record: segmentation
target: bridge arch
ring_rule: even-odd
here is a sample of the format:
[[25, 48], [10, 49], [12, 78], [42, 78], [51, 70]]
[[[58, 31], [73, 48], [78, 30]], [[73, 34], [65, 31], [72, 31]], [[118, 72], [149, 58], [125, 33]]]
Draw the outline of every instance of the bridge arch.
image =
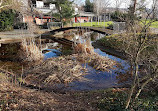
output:
[[113, 31], [109, 29], [105, 29], [96, 27], [64, 27], [66, 28], [61, 28], [50, 31], [47, 32], [41, 35], [41, 39], [48, 39], [53, 40], [57, 42], [69, 45], [73, 43], [73, 41], [68, 40], [64, 38], [58, 38], [53, 36], [56, 32], [67, 31], [65, 30], [76, 29], [83, 29], [92, 31], [107, 35], [111, 35], [113, 32]]
[[107, 35], [110, 35], [114, 32], [112, 30], [103, 28], [95, 27], [64, 27], [66, 28], [61, 28], [50, 31], [49, 33], [53, 35], [54, 34], [56, 33], [54, 32], [58, 32], [72, 29], [88, 29], [88, 30], [96, 32]]

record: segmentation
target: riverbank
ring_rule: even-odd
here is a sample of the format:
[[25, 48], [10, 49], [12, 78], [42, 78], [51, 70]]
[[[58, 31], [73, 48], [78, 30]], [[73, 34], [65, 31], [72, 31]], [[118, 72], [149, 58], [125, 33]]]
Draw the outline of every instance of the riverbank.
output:
[[[79, 45], [83, 49], [78, 50], [79, 54], [72, 54], [65, 55], [59, 54], [59, 57], [50, 56], [39, 63], [33, 62], [33, 64], [29, 62], [30, 66], [26, 67], [22, 64], [16, 64], [18, 66], [12, 65], [16, 67], [13, 71], [11, 67], [5, 68], [6, 72], [1, 70], [0, 75], [0, 79], [4, 81], [0, 85], [2, 86], [0, 89], [0, 104], [2, 110], [35, 110], [74, 111], [111, 111], [115, 110], [119, 111], [123, 111], [125, 106], [129, 89], [124, 87], [119, 87], [117, 83], [121, 80], [126, 81], [129, 72], [130, 74], [129, 65], [125, 61], [117, 57], [124, 57], [121, 52], [117, 49], [116, 50], [110, 49], [104, 52], [99, 49], [91, 48], [90, 52], [90, 45], [87, 43], [84, 48], [83, 45]], [[156, 91], [144, 90], [140, 96], [138, 100], [134, 100], [130, 106], [129, 111], [136, 110], [151, 110], [156, 111], [157, 107], [157, 95]], [[3, 49], [1, 56], [8, 55], [16, 55], [17, 50], [13, 51], [14, 47], [10, 45], [9, 51], [7, 47], [6, 48], [7, 50]], [[87, 77], [89, 79], [83, 79], [89, 82], [83, 82], [77, 81], [79, 77], [83, 78]], [[106, 52], [112, 53], [118, 56], [116, 57], [106, 54]], [[113, 44], [105, 44], [103, 45], [113, 46], [117, 47], [118, 44]], [[62, 45], [57, 51], [61, 49], [66, 46]], [[117, 65], [118, 61], [122, 63], [121, 65]], [[5, 66], [4, 61], [0, 65]], [[15, 60], [12, 58], [14, 62], [21, 62]], [[115, 39], [112, 39], [112, 42], [115, 43]], [[52, 86], [57, 83], [57, 86], [54, 87]], [[13, 53], [8, 53], [7, 51], [11, 52]], [[146, 97], [148, 99], [142, 99]], [[18, 48], [19, 50], [18, 46], [14, 46]], [[85, 54], [80, 54], [82, 52]], [[128, 77], [131, 79], [131, 76]], [[119, 40], [119, 44], [121, 43]], [[10, 63], [7, 65], [11, 65]], [[68, 84], [70, 81], [70, 85]]]
[[[36, 89], [28, 89], [30, 88], [16, 86], [12, 84], [8, 83], [2, 84], [0, 82], [0, 110], [17, 110], [28, 111], [28, 110], [32, 111], [36, 110], [43, 111], [123, 111], [127, 96], [128, 89], [124, 88], [112, 88], [103, 90], [87, 91], [82, 91], [54, 92], [50, 91], [50, 92], [44, 90]], [[141, 95], [139, 99], [134, 102], [131, 106], [129, 111], [136, 110], [148, 110], [157, 111], [158, 106], [158, 102], [157, 100], [158, 98], [157, 93], [152, 92], [148, 91], [148, 93], [145, 93]], [[2, 77], [1, 75], [0, 78]]]
[[101, 44], [97, 42], [95, 42], [93, 43], [92, 44], [94, 48], [98, 48], [104, 52], [106, 52], [108, 54], [115, 56], [124, 60], [128, 59], [127, 58], [127, 56], [124, 52], [118, 51], [115, 49], [111, 47], [99, 45]]
[[36, 90], [22, 87], [18, 87], [7, 83], [8, 84], [0, 84], [0, 110], [12, 110], [33, 111], [37, 110], [42, 111], [71, 111], [69, 110], [75, 111], [79, 111], [84, 109], [86, 111], [90, 111], [88, 110], [95, 111], [96, 111], [94, 107], [93, 109], [90, 105], [86, 104], [82, 101], [78, 100], [74, 98], [68, 93], [63, 94], [51, 92], [48, 92], [40, 90]]

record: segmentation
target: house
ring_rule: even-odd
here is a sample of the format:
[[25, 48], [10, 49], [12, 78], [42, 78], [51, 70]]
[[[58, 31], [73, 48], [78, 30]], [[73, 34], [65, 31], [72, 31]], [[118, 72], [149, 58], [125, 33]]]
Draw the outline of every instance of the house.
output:
[[48, 3], [46, 0], [27, 0], [28, 6], [31, 7], [31, 11], [33, 12], [33, 15], [27, 15], [23, 17], [23, 21], [24, 23], [29, 22], [34, 22], [38, 25], [43, 25], [48, 22], [54, 21], [56, 19], [52, 17], [51, 14], [52, 13], [56, 13], [57, 11], [56, 6], [55, 8], [55, 4]]
[[[38, 25], [43, 25], [49, 22], [56, 21], [54, 17], [50, 16], [53, 14], [51, 13], [56, 13], [59, 11], [56, 8], [55, 4], [50, 3], [49, 0], [27, 0], [28, 4], [31, 8], [32, 12], [36, 13], [34, 14], [33, 15], [24, 17], [23, 22], [34, 22]], [[79, 23], [88, 22], [92, 21], [92, 20], [94, 16], [94, 14], [90, 12], [79, 11], [79, 9], [77, 5], [75, 4], [73, 4], [73, 7], [75, 11], [76, 12], [73, 14], [77, 16], [73, 18], [72, 21], [76, 23], [79, 22]]]
[[81, 23], [88, 22], [92, 21], [94, 16], [95, 16], [94, 13], [90, 12], [84, 12], [86, 11], [82, 10], [82, 7], [79, 7], [75, 4], [73, 4], [74, 9], [75, 11], [75, 15], [76, 15], [74, 19], [73, 20], [74, 23]]
[[92, 21], [94, 16], [96, 16], [92, 13], [90, 12], [86, 12], [82, 11], [78, 13], [78, 16], [76, 16], [74, 22], [77, 23], [81, 23], [88, 22]]
[[52, 17], [51, 14], [52, 13], [56, 13], [57, 11], [56, 6], [55, 8], [55, 4], [48, 3], [46, 0], [31, 0], [32, 2], [32, 7], [35, 11], [36, 10], [40, 13], [42, 14], [40, 15], [36, 15], [34, 18], [34, 22], [38, 25], [43, 25], [47, 23], [55, 20], [56, 19]]

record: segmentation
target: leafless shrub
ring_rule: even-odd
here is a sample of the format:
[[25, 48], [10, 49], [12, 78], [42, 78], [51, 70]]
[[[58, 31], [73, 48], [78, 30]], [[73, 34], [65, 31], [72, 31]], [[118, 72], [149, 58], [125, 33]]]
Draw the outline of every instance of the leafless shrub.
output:
[[31, 34], [39, 34], [39, 35], [44, 33], [46, 31], [42, 31], [34, 22], [30, 21], [31, 22], [27, 22], [28, 26], [28, 30], [30, 33]]
[[0, 11], [7, 9], [21, 10], [20, 9], [22, 5], [22, 2], [18, 0], [0, 0]]
[[[152, 33], [150, 36], [150, 29], [149, 29], [151, 25], [155, 20], [152, 16], [155, 11], [155, 8], [157, 0], [153, 0], [153, 4], [150, 10], [151, 11], [148, 11], [144, 3], [145, 2], [140, 3], [136, 0], [131, 0], [133, 1], [127, 16], [124, 20], [126, 21], [127, 29], [127, 36], [122, 38], [123, 44], [122, 51], [123, 49], [127, 55], [128, 53], [128, 61], [130, 61], [130, 64], [132, 68], [131, 75], [133, 76], [132, 78], [133, 82], [131, 85], [131, 90], [130, 90], [126, 105], [126, 109], [128, 108], [132, 98], [133, 95], [135, 99], [136, 99], [144, 88], [152, 81], [155, 81], [158, 75], [157, 69], [158, 57], [157, 53], [156, 53], [158, 41], [157, 43], [157, 37], [155, 34], [153, 37]], [[139, 13], [137, 12], [140, 12], [145, 13], [143, 14], [147, 16], [143, 19], [140, 19], [138, 16]], [[145, 11], [147, 12], [142, 12]], [[136, 92], [136, 96], [135, 94]]]

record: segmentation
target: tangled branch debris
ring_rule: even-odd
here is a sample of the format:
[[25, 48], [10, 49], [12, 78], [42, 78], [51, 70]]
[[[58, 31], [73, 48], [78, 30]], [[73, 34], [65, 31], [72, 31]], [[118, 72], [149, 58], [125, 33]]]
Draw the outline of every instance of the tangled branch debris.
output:
[[110, 72], [111, 69], [114, 69], [114, 66], [117, 65], [117, 62], [106, 57], [102, 56], [98, 55], [100, 54], [94, 53], [93, 55], [91, 54], [81, 54], [78, 56], [78, 60], [79, 60], [83, 61], [87, 63], [95, 69], [97, 70]]
[[84, 72], [85, 72], [85, 68], [83, 68], [79, 62], [74, 59], [74, 56], [70, 56], [72, 55], [69, 56], [53, 58], [49, 59], [45, 61], [41, 64], [36, 66], [28, 71], [26, 71], [26, 74], [30, 74], [26, 76], [26, 81], [31, 80], [32, 83], [34, 83], [38, 81], [39, 82], [35, 84], [41, 83], [48, 83], [46, 84], [53, 83], [65, 83], [70, 82], [77, 79], [81, 79]]
[[85, 80], [85, 78], [83, 78], [83, 75], [87, 74], [87, 72], [86, 68], [82, 66], [82, 62], [80, 61], [84, 61], [84, 63], [88, 63], [96, 69], [98, 70], [111, 72], [110, 71], [110, 69], [113, 69], [113, 66], [116, 65], [116, 62], [105, 57], [100, 56], [96, 54], [92, 55], [86, 54], [73, 54], [73, 55], [57, 57], [58, 58], [51, 58], [43, 62], [42, 64], [34, 66], [34, 68], [32, 68], [28, 71], [29, 70], [25, 71], [25, 81], [29, 83], [30, 84], [39, 84], [37, 85], [43, 84], [47, 84], [62, 83], [66, 83], [71, 82], [75, 80]]

